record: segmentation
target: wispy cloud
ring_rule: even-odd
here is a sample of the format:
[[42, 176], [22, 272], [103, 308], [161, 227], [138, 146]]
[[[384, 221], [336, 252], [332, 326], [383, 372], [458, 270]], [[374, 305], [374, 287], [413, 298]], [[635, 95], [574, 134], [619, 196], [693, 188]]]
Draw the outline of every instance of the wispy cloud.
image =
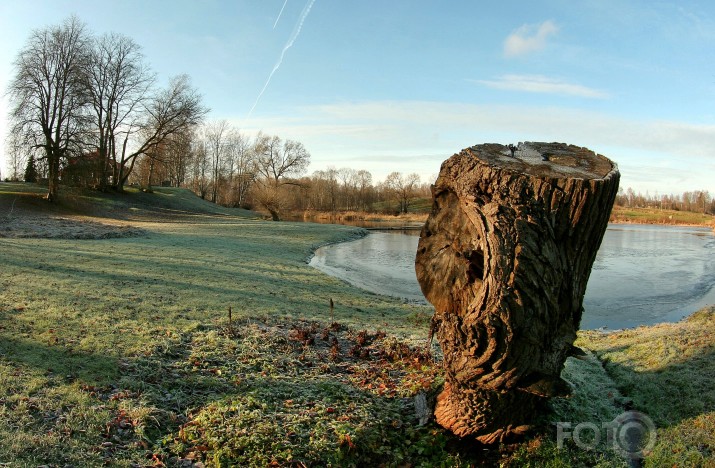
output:
[[547, 20], [540, 24], [536, 25], [523, 25], [513, 32], [505, 39], [504, 46], [504, 53], [506, 57], [512, 57], [524, 55], [541, 50], [546, 46], [548, 38], [558, 32], [558, 27], [552, 20]]
[[508, 74], [493, 80], [473, 80], [476, 82], [491, 88], [505, 90], [509, 90], [526, 92], [554, 94], [599, 99], [609, 98], [609, 94], [604, 91], [565, 81], [560, 79], [548, 77], [541, 75], [522, 75]]

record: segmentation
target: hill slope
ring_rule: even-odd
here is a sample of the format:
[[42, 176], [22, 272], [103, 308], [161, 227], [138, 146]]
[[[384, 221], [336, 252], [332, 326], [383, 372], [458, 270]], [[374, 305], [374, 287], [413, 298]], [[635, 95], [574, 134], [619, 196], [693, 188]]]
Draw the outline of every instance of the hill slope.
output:
[[153, 220], [161, 220], [169, 217], [175, 220], [183, 216], [194, 217], [203, 215], [251, 217], [256, 218], [261, 215], [247, 210], [232, 208], [226, 208], [202, 199], [186, 188], [155, 187], [152, 192], [144, 192], [133, 187], [127, 187], [124, 193], [109, 193], [66, 187], [62, 188], [59, 202], [51, 205], [43, 200], [46, 188], [36, 184], [0, 182], [0, 216], [21, 212], [29, 214], [42, 212], [46, 214], [65, 215], [79, 215], [119, 219], [148, 221]]

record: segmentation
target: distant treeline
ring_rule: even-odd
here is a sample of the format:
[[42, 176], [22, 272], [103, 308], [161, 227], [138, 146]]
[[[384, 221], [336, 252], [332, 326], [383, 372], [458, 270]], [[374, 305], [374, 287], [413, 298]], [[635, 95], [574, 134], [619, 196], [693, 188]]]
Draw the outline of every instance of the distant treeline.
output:
[[183, 139], [173, 139], [150, 157], [140, 158], [130, 180], [131, 183], [144, 187], [163, 185], [189, 188], [201, 197], [225, 206], [268, 210], [277, 220], [283, 213], [301, 211], [375, 211], [399, 213], [407, 212], [413, 199], [430, 196], [429, 183], [423, 183], [417, 174], [390, 173], [384, 181], [375, 181], [370, 171], [347, 168], [328, 168], [305, 175], [311, 156], [300, 142], [260, 133], [254, 137], [249, 137], [225, 121], [214, 121], [198, 127], [193, 132], [183, 134]]
[[661, 195], [656, 194], [652, 195], [647, 192], [644, 196], [641, 192], [636, 193], [631, 187], [624, 190], [620, 189], [616, 199], [616, 205], [631, 208], [652, 208], [668, 210], [686, 211], [700, 213], [715, 215], [715, 201], [708, 191], [700, 191], [684, 192], [679, 195], [675, 194]]

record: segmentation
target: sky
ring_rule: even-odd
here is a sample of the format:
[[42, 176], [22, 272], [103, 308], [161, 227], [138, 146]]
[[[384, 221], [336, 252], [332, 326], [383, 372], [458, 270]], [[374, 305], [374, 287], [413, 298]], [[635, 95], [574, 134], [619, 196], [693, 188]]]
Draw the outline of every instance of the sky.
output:
[[705, 189], [715, 196], [715, 2], [705, 1], [609, 0], [458, 1], [396, 0], [174, 0], [170, 1], [0, 0], [0, 165], [3, 177], [8, 174], [4, 146], [9, 102], [5, 91], [13, 75], [13, 61], [33, 30], [57, 24], [74, 13], [95, 33], [119, 32], [141, 44], [145, 58], [163, 85], [178, 74], [188, 74], [210, 109], [208, 120], [226, 119], [247, 135], [262, 132], [302, 142], [311, 155], [310, 171], [346, 167], [369, 170], [377, 182], [391, 172], [418, 173], [424, 182], [434, 180], [443, 161], [461, 149], [483, 143], [516, 143], [522, 141], [562, 142], [587, 147], [616, 161], [621, 172], [621, 187], [652, 195]]

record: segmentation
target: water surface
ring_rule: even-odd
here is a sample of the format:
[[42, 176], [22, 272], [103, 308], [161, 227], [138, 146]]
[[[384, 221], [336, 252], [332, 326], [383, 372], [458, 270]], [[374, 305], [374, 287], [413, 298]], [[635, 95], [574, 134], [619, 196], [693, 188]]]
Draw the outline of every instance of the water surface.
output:
[[[706, 305], [715, 303], [715, 237], [709, 228], [671, 227], [644, 225], [609, 225], [594, 265], [584, 300], [584, 312], [581, 329], [603, 328], [618, 329], [669, 321], [676, 321]], [[341, 278], [354, 285], [376, 293], [400, 297], [410, 301], [426, 303], [414, 274], [414, 260], [418, 240], [417, 236], [391, 232], [373, 232], [364, 239], [319, 248], [310, 264], [329, 274]]]

